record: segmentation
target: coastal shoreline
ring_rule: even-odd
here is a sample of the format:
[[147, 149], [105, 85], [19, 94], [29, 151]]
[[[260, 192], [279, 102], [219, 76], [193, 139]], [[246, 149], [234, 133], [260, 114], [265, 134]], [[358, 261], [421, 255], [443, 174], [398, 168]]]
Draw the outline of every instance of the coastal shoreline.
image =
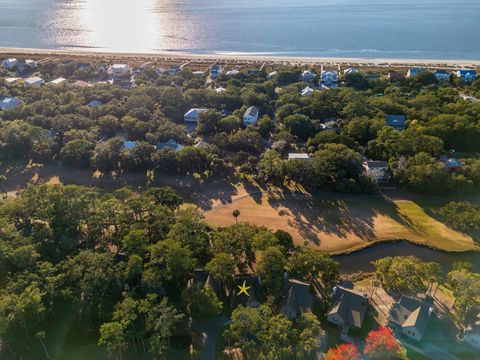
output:
[[398, 67], [421, 66], [432, 68], [453, 68], [468, 67], [472, 68], [480, 67], [480, 60], [454, 60], [420, 59], [360, 58], [332, 57], [309, 57], [266, 55], [254, 55], [229, 53], [207, 54], [198, 54], [182, 52], [168, 52], [136, 53], [112, 52], [98, 51], [37, 49], [0, 47], [0, 56], [4, 58], [10, 56], [28, 56], [41, 59], [51, 57], [87, 59], [91, 60], [100, 59], [106, 59], [114, 61], [131, 61], [190, 62], [198, 64], [211, 63], [223, 63], [229, 65], [261, 64], [266, 63], [272, 65], [321, 65], [375, 67]]

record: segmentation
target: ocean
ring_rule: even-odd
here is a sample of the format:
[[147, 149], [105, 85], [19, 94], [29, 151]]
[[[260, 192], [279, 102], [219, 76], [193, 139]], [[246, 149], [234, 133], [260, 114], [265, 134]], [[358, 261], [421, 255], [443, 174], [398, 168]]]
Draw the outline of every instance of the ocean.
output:
[[338, 57], [480, 60], [480, 0], [238, 0], [0, 0], [0, 47], [15, 47], [140, 53], [145, 52], [186, 52], [198, 54], [220, 54]]

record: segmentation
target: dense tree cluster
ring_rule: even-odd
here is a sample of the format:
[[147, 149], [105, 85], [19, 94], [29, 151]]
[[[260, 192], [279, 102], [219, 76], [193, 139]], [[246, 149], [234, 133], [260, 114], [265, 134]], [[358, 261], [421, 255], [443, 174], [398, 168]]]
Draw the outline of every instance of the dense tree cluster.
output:
[[[230, 302], [221, 294], [236, 293], [234, 274], [255, 272], [261, 275], [263, 296], [270, 301], [260, 309], [237, 308], [232, 315], [233, 322], [230, 329], [232, 346], [244, 344], [247, 352], [253, 347], [267, 357], [277, 350], [302, 359], [318, 348], [322, 331], [315, 314], [306, 314], [294, 323], [278, 313], [278, 301], [282, 294], [282, 282], [286, 271], [299, 278], [315, 279], [329, 294], [338, 278], [338, 265], [328, 255], [311, 249], [295, 248], [290, 235], [283, 231], [272, 232], [267, 229], [244, 223], [240, 223], [224, 228], [213, 229], [207, 226], [199, 209], [194, 205], [182, 203], [182, 199], [170, 188], [150, 188], [141, 194], [125, 188], [110, 192], [72, 185], [29, 186], [16, 199], [5, 201], [0, 208], [0, 354], [28, 357], [29, 351], [53, 351], [47, 344], [52, 341], [52, 325], [63, 321], [76, 323], [75, 332], [66, 334], [67, 339], [94, 339], [114, 357], [131, 352], [150, 352], [155, 358], [163, 358], [173, 346], [191, 342], [194, 332], [189, 319], [200, 320], [229, 310], [223, 305]], [[205, 268], [226, 292], [217, 292], [209, 288], [198, 288], [189, 284], [197, 268]], [[252, 340], [241, 329], [244, 318], [243, 312], [259, 323], [251, 330], [266, 343], [261, 347], [246, 344]]]
[[[468, 86], [453, 78], [451, 83], [439, 84], [431, 73], [425, 72], [393, 84], [385, 80], [371, 81], [362, 73], [345, 75], [341, 88], [317, 91], [310, 96], [301, 96], [301, 90], [306, 84], [300, 81], [300, 69], [286, 67], [279, 70], [277, 76], [269, 78], [265, 71], [240, 72], [235, 75], [222, 74], [213, 81], [206, 84], [203, 78], [185, 69], [173, 75], [162, 74], [149, 67], [136, 75], [136, 87], [130, 89], [99, 83], [93, 86], [81, 87], [72, 84], [72, 80], [105, 81], [107, 65], [98, 63], [84, 64], [70, 62], [65, 64], [47, 63], [40, 66], [40, 73], [48, 80], [62, 75], [71, 81], [62, 85], [24, 88], [18, 85], [6, 84], [0, 91], [0, 96], [14, 96], [22, 100], [22, 105], [0, 112], [0, 158], [61, 162], [69, 166], [99, 169], [106, 172], [114, 170], [131, 171], [149, 169], [187, 173], [205, 173], [211, 176], [223, 176], [228, 172], [237, 171], [251, 173], [262, 180], [280, 183], [293, 180], [311, 190], [327, 187], [346, 192], [372, 191], [372, 183], [364, 176], [361, 164], [364, 157], [388, 161], [396, 184], [417, 192], [467, 192], [480, 186], [480, 161], [474, 155], [480, 151], [480, 103], [461, 99], [460, 93], [478, 94], [479, 80]], [[197, 129], [186, 131], [182, 115], [192, 107], [209, 109], [200, 114]], [[438, 158], [453, 149], [464, 165], [459, 172], [450, 172]], [[242, 119], [245, 109], [251, 105], [258, 106], [261, 115], [256, 125], [245, 128]], [[407, 128], [401, 132], [387, 125], [385, 119], [388, 114], [402, 114], [407, 116]], [[288, 152], [307, 152], [314, 161], [285, 161]], [[180, 151], [156, 146], [171, 139], [184, 146]], [[203, 146], [193, 147], [197, 135], [203, 139]], [[92, 100], [100, 101], [102, 106], [88, 106]], [[135, 141], [134, 146], [126, 146], [125, 141]], [[221, 86], [225, 91], [214, 91]], [[335, 125], [325, 126], [333, 120]]]

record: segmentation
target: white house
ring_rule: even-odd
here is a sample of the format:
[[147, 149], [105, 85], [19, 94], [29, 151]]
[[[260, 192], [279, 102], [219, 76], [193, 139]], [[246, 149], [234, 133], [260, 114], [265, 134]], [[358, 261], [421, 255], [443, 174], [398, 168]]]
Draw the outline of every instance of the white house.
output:
[[5, 82], [8, 84], [16, 84], [22, 80], [21, 78], [17, 77], [7, 77], [9, 78], [5, 78]]
[[230, 76], [235, 76], [239, 74], [240, 72], [239, 70], [235, 69], [231, 70], [230, 70], [225, 73], [225, 75]]
[[289, 153], [288, 156], [288, 160], [309, 160], [312, 158], [306, 153]]
[[58, 85], [66, 81], [66, 79], [61, 77], [58, 78], [53, 80], [48, 83], [50, 85]]
[[193, 71], [192, 74], [196, 76], [203, 77], [205, 74], [205, 72], [200, 70], [196, 71]]
[[214, 90], [218, 93], [221, 93], [227, 91], [226, 89], [222, 87], [219, 87]]
[[473, 96], [469, 95], [461, 95], [461, 98], [466, 101], [469, 101], [475, 103], [479, 101], [478, 99]]
[[10, 58], [8, 59], [4, 59], [6, 60], [2, 61], [2, 66], [5, 68], [10, 70], [16, 66], [17, 66], [18, 62], [16, 58]]
[[246, 111], [243, 117], [243, 122], [245, 126], [250, 125], [254, 125], [258, 121], [259, 113], [259, 109], [255, 106], [250, 106]]
[[113, 64], [110, 68], [110, 72], [113, 77], [121, 77], [125, 76], [129, 74], [129, 68], [127, 64]]
[[314, 91], [314, 89], [308, 86], [304, 88], [301, 93], [301, 96], [309, 96], [313, 95]]
[[40, 77], [34, 76], [36, 77], [31, 77], [24, 79], [24, 84], [28, 89], [28, 87], [41, 85], [45, 83], [44, 79]]
[[207, 111], [207, 109], [199, 108], [193, 108], [188, 111], [188, 112], [184, 114], [184, 121], [187, 122], [198, 122], [198, 118], [200, 113]]
[[272, 79], [278, 75], [278, 72], [276, 71], [274, 71], [272, 72], [267, 75], [267, 79]]
[[338, 75], [337, 71], [333, 70], [323, 70], [321, 74], [321, 80], [320, 78], [321, 83], [326, 85], [329, 86], [335, 85], [338, 81]]
[[4, 110], [8, 110], [13, 108], [21, 104], [21, 102], [19, 99], [15, 98], [7, 97], [8, 98], [4, 98], [0, 103], [0, 109]]
[[302, 80], [306, 82], [311, 82], [315, 80], [316, 76], [316, 74], [315, 74], [309, 70], [305, 70], [301, 75]]
[[347, 75], [357, 73], [359, 72], [359, 70], [355, 68], [348, 68], [343, 71], [344, 76], [345, 75]]
[[388, 167], [388, 163], [385, 161], [366, 161], [363, 163], [363, 167], [367, 176], [371, 178], [373, 182], [377, 183], [385, 183], [389, 181], [390, 177], [390, 172]]

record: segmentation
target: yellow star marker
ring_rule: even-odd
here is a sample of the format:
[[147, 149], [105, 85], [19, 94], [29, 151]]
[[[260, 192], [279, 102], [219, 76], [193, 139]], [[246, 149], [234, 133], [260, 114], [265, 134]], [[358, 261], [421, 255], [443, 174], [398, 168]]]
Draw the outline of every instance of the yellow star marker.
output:
[[251, 286], [247, 286], [246, 283], [245, 279], [243, 283], [240, 287], [240, 285], [237, 285], [240, 291], [238, 292], [237, 296], [239, 296], [243, 293], [247, 296], [249, 296], [249, 294], [247, 290], [251, 288]]

